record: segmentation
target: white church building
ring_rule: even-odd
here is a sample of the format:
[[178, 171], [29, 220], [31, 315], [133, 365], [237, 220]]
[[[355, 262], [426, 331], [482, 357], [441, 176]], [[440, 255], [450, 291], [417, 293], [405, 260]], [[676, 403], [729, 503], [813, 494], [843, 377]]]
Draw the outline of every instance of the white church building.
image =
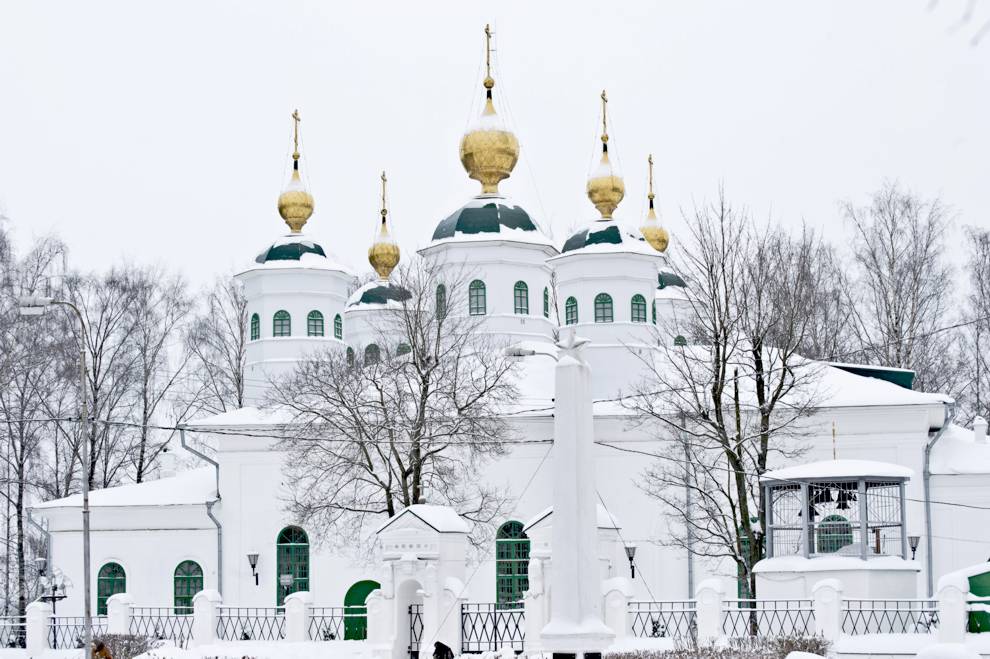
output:
[[[357, 274], [339, 263], [304, 226], [314, 212], [314, 199], [303, 183], [297, 144], [290, 183], [278, 200], [278, 212], [289, 227], [236, 276], [243, 285], [249, 317], [246, 382], [250, 407], [188, 423], [182, 446], [208, 446], [210, 450], [185, 452], [181, 461], [200, 460], [201, 466], [144, 483], [104, 489], [91, 494], [93, 607], [101, 615], [111, 594], [126, 592], [136, 603], [187, 610], [198, 590], [217, 589], [227, 604], [248, 607], [279, 607], [288, 593], [307, 590], [316, 606], [361, 606], [383, 580], [379, 561], [338, 552], [286, 509], [286, 484], [276, 435], [289, 417], [285, 411], [262, 406], [266, 380], [285, 373], [314, 350], [334, 349], [368, 356], [384, 348], [373, 343], [375, 315], [401, 301], [402, 291], [388, 279], [399, 258], [399, 246], [390, 238], [385, 210], [369, 259], [379, 277], [359, 288]], [[553, 437], [555, 344], [561, 334], [572, 331], [589, 341], [584, 351], [592, 376], [595, 481], [601, 502], [598, 518], [601, 578], [632, 577], [625, 548], [636, 546], [632, 598], [690, 599], [698, 582], [712, 576], [724, 578], [727, 592], [735, 592], [734, 576], [664, 543], [669, 523], [659, 503], [638, 486], [650, 459], [602, 445], [630, 443], [660, 451], [650, 429], [631, 423], [631, 412], [615, 399], [642, 377], [641, 355], [684, 340], [675, 329], [690, 304], [690, 284], [675, 273], [666, 253], [669, 237], [656, 216], [651, 184], [648, 217], [627, 222], [614, 215], [624, 195], [623, 180], [610, 161], [604, 93], [600, 164], [588, 180], [586, 192], [599, 216], [558, 245], [541, 230], [539, 219], [502, 192], [519, 156], [519, 143], [495, 111], [492, 77], [487, 75], [483, 114], [461, 139], [460, 158], [469, 176], [481, 184], [481, 193], [441, 220], [418, 252], [444, 268], [470, 268], [471, 280], [461, 313], [482, 317], [484, 330], [504, 340], [518, 364], [519, 401], [505, 413], [516, 436], [540, 441]], [[984, 423], [973, 431], [949, 424], [950, 398], [911, 390], [905, 373], [883, 368], [822, 364], [822, 397], [802, 461], [840, 458], [892, 463], [907, 469], [903, 534], [921, 537], [912, 569], [919, 596], [941, 575], [990, 557], [990, 513], [945, 502], [990, 507], [990, 451]], [[482, 470], [480, 477], [513, 496], [513, 510], [503, 520], [485, 559], [467, 568], [467, 599], [516, 607], [529, 587], [529, 558], [544, 531], [553, 490], [553, 472], [546, 466], [552, 443], [516, 443]], [[82, 613], [81, 500], [79, 495], [34, 505], [33, 516], [43, 520], [50, 539], [50, 563], [74, 584], [59, 612]], [[440, 515], [438, 534], [458, 524]], [[364, 634], [358, 626], [346, 632], [353, 638]]]

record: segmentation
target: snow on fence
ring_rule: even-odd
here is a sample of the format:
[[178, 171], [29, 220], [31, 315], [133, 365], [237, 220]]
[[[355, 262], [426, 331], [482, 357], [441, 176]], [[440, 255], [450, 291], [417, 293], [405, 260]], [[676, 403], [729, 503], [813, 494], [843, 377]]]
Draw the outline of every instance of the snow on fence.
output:
[[151, 639], [172, 641], [177, 647], [186, 648], [191, 640], [193, 619], [191, 607], [181, 608], [182, 613], [177, 613], [175, 608], [159, 606], [134, 606], [130, 608], [129, 633], [133, 635], [143, 636]]
[[22, 648], [26, 647], [26, 624], [24, 616], [2, 616], [0, 619], [0, 646], [7, 648]]
[[283, 607], [247, 607], [227, 606], [221, 605], [219, 609], [219, 614], [217, 620], [216, 635], [218, 640], [230, 641], [235, 640], [262, 640], [267, 641], [280, 640], [285, 637], [285, 619]]
[[499, 609], [495, 603], [463, 603], [461, 609], [461, 653], [495, 652], [504, 647], [508, 647], [517, 652], [522, 652], [525, 648], [525, 613], [523, 608]]
[[923, 599], [888, 599], [884, 600], [866, 599], [845, 599], [843, 603], [842, 620], [842, 633], [849, 635], [876, 634], [923, 634], [931, 632], [937, 627], [938, 621], [937, 604], [935, 600]]
[[738, 599], [724, 600], [722, 615], [722, 633], [729, 638], [792, 636], [809, 636], [815, 633], [813, 602], [809, 599], [795, 599], [777, 600]]
[[[52, 616], [51, 621], [51, 647], [55, 649], [70, 649], [83, 647], [85, 624], [83, 616]], [[107, 616], [92, 616], [91, 636], [95, 637], [107, 633]]]
[[696, 604], [695, 600], [668, 600], [666, 601], [634, 601], [629, 603], [630, 632], [635, 637], [686, 639], [697, 639]]
[[359, 623], [360, 619], [366, 620], [366, 614], [347, 614], [345, 607], [309, 607], [309, 623], [307, 627], [310, 640], [315, 641], [331, 641], [345, 638], [345, 620], [349, 618]]

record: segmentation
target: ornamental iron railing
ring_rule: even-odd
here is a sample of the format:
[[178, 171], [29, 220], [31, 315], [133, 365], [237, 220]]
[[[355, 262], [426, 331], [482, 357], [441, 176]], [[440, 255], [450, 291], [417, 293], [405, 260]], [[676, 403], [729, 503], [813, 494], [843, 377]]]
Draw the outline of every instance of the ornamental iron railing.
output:
[[[85, 626], [85, 618], [81, 616], [66, 617], [61, 616], [51, 618], [52, 630], [52, 644], [54, 649], [67, 649], [82, 648]], [[91, 636], [94, 638], [107, 633], [107, 616], [92, 616]]]
[[[177, 614], [174, 607], [152, 607], [136, 606], [131, 608], [131, 614], [129, 630], [131, 634], [158, 640], [170, 640], [178, 647], [186, 648], [192, 636], [193, 618], [191, 609], [188, 613]], [[179, 610], [185, 611], [189, 609], [183, 608]]]
[[631, 617], [631, 631], [633, 636], [647, 638], [696, 639], [696, 604], [694, 600], [670, 600], [668, 601], [635, 601], [629, 603], [629, 613]]
[[738, 599], [725, 601], [723, 605], [722, 624], [722, 632], [730, 638], [792, 636], [808, 636], [814, 634], [814, 614], [812, 601], [803, 599], [773, 600]]
[[311, 607], [310, 612], [308, 630], [310, 641], [330, 641], [348, 638], [354, 634], [346, 633], [359, 625], [363, 628], [359, 638], [362, 639], [366, 637], [367, 624], [365, 615], [352, 615], [346, 610], [354, 607]]
[[423, 617], [421, 604], [414, 604], [409, 606], [409, 643], [408, 650], [410, 659], [418, 659], [419, 655], [423, 632]]
[[501, 609], [494, 603], [463, 603], [461, 609], [462, 644], [461, 653], [495, 652], [507, 646], [519, 654], [525, 649], [525, 612], [522, 608]]
[[842, 632], [849, 635], [876, 634], [903, 634], [928, 633], [938, 626], [937, 604], [934, 600], [918, 599], [890, 599], [884, 600], [862, 599], [847, 599], [843, 601]]
[[0, 618], [0, 646], [7, 648], [22, 648], [26, 647], [26, 631], [25, 618], [18, 616], [4, 616]]
[[243, 607], [221, 606], [219, 612], [216, 631], [217, 639], [226, 641], [239, 640], [263, 640], [267, 641], [284, 639], [285, 633], [284, 607]]

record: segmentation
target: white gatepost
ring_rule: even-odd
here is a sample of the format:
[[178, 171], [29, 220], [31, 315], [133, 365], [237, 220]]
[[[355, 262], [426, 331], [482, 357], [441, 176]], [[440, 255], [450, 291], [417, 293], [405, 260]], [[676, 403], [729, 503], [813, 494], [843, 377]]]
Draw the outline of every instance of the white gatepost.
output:
[[312, 604], [312, 594], [306, 591], [297, 591], [287, 596], [284, 603], [285, 611], [285, 637], [287, 641], [300, 642], [310, 640], [308, 630]]
[[824, 579], [814, 584], [812, 591], [814, 622], [814, 630], [816, 634], [821, 636], [834, 645], [842, 633], [842, 583], [836, 579]]
[[543, 628], [549, 620], [549, 585], [546, 581], [545, 576], [551, 569], [551, 560], [546, 552], [534, 548], [530, 554], [528, 569], [528, 589], [524, 594], [524, 604], [525, 644], [527, 653], [537, 653], [543, 650], [540, 635]]
[[46, 602], [36, 601], [28, 604], [26, 608], [26, 649], [29, 657], [37, 657], [50, 648], [50, 642], [52, 618], [52, 605]]
[[107, 612], [108, 616], [107, 629], [107, 634], [120, 635], [126, 635], [130, 634], [130, 627], [132, 612], [133, 598], [125, 593], [118, 593], [107, 599]]
[[629, 579], [625, 577], [615, 577], [603, 581], [602, 588], [604, 600], [604, 624], [611, 629], [617, 640], [629, 635], [630, 628], [629, 617], [629, 605], [633, 598], [634, 592]]
[[703, 580], [696, 589], [696, 611], [697, 637], [699, 645], [712, 645], [722, 637], [722, 622], [724, 591], [722, 581], [716, 578]]
[[222, 602], [222, 598], [219, 592], [215, 590], [204, 590], [197, 593], [193, 598], [193, 617], [191, 646], [197, 646], [206, 645], [216, 641], [216, 630], [219, 617], [219, 608]]
[[948, 575], [939, 580], [937, 596], [938, 626], [938, 637], [939, 643], [961, 643], [965, 642], [968, 612], [967, 608], [968, 584], [964, 579], [952, 578], [956, 575]]

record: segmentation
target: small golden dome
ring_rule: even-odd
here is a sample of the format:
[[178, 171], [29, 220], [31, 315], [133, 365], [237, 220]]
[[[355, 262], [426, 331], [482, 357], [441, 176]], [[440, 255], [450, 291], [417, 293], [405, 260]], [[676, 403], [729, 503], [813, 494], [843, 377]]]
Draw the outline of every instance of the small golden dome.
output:
[[659, 252], [665, 252], [669, 244], [669, 235], [666, 229], [660, 223], [654, 207], [654, 203], [655, 195], [653, 189], [653, 163], [652, 154], [648, 155], [649, 179], [649, 190], [648, 194], [649, 210], [640, 230], [646, 241], [655, 249]]
[[518, 160], [519, 154], [519, 144], [515, 135], [503, 126], [494, 108], [492, 88], [496, 85], [491, 73], [490, 48], [491, 36], [490, 28], [486, 25], [486, 74], [483, 85], [486, 91], [486, 99], [483, 111], [477, 123], [469, 129], [461, 139], [459, 151], [461, 161], [470, 178], [479, 181], [482, 185], [482, 194], [498, 194], [498, 183], [509, 177]]
[[379, 233], [368, 251], [368, 261], [382, 280], [387, 280], [400, 259], [400, 249], [391, 236], [387, 227], [386, 186], [387, 180], [384, 170], [381, 175], [382, 187], [382, 196], [381, 221]]
[[298, 131], [300, 119], [299, 113], [296, 109], [292, 115], [294, 126], [294, 135], [293, 170], [289, 183], [279, 196], [277, 205], [279, 214], [289, 227], [292, 233], [300, 233], [303, 227], [314, 211], [314, 198], [306, 189], [300, 177], [299, 164], [300, 155], [298, 141]]
[[589, 198], [604, 219], [611, 219], [614, 211], [624, 197], [625, 188], [623, 179], [615, 170], [610, 161], [608, 151], [608, 139], [606, 119], [607, 99], [604, 89], [601, 95], [602, 103], [602, 155], [598, 165], [587, 181], [587, 194]]

